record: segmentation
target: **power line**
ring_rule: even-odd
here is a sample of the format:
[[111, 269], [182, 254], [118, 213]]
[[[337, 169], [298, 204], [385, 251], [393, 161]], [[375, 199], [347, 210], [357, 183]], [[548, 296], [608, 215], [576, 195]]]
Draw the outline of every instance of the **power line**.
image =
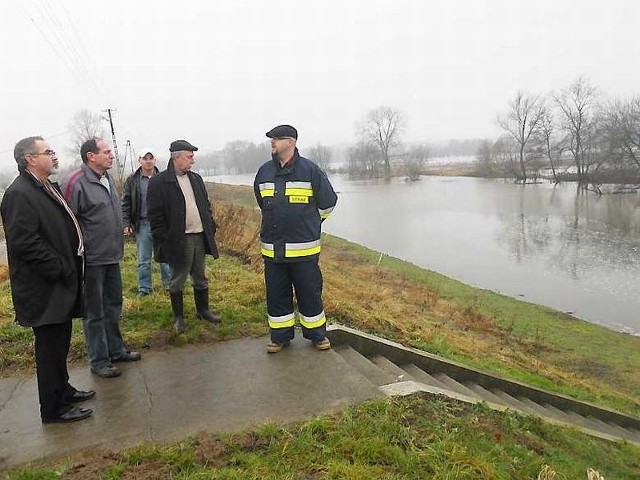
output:
[[81, 58], [85, 58], [88, 62], [85, 62], [92, 74], [92, 78], [96, 79], [100, 88], [109, 96], [109, 91], [108, 89], [102, 80], [102, 77], [98, 74], [92, 61], [92, 56], [89, 52], [82, 37], [80, 35], [66, 8], [61, 0], [56, 0], [59, 6], [67, 23], [71, 28], [70, 30], [72, 34], [71, 36], [76, 40], [74, 44], [80, 46], [78, 53]]
[[42, 10], [38, 4], [38, 0], [34, 0], [34, 4], [44, 21], [43, 23], [47, 26], [61, 47], [61, 49], [74, 66], [76, 70], [96, 91], [101, 90], [97, 83], [90, 74], [86, 61], [80, 55], [73, 42], [67, 36], [68, 29], [63, 26], [56, 13], [51, 7], [47, 0], [39, 0]]
[[[68, 28], [63, 24], [55, 11], [47, 0], [34, 0], [32, 5], [35, 9], [34, 14], [30, 13], [22, 2], [20, 4], [29, 19], [72, 75], [86, 88], [89, 93], [100, 91], [109, 95], [108, 91], [103, 83], [96, 81], [97, 76], [92, 74], [92, 70], [86, 56], [81, 53], [67, 35], [70, 30], [77, 31], [68, 17], [69, 23], [73, 28]], [[34, 16], [39, 17], [37, 22]]]
[[59, 58], [71, 74], [79, 80], [80, 74], [74, 70], [74, 66], [64, 54], [60, 50], [58, 46], [54, 45], [48, 36], [40, 26], [40, 24], [35, 21], [32, 15], [28, 12], [24, 6], [21, 2], [20, 4], [25, 13], [31, 22], [36, 28], [54, 52]]

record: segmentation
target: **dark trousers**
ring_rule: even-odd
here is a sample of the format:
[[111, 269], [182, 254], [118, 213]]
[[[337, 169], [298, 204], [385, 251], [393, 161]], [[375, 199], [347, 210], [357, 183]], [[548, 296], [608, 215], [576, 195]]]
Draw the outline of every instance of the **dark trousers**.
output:
[[111, 364], [112, 360], [121, 357], [126, 354], [126, 350], [119, 325], [122, 306], [122, 286], [120, 265], [118, 263], [109, 265], [91, 266], [85, 267], [85, 316], [83, 320], [83, 327], [89, 363], [92, 368], [99, 369]]
[[[267, 302], [267, 308], [269, 317], [271, 341], [275, 343], [281, 343], [294, 338], [294, 329], [293, 325], [276, 328], [273, 327], [275, 318], [282, 319], [294, 315], [294, 305], [293, 301], [294, 289], [300, 315], [303, 337], [313, 341], [321, 341], [326, 335], [326, 323], [322, 300], [322, 291], [323, 281], [317, 258], [305, 261], [288, 263], [276, 263], [265, 259], [265, 279]], [[305, 327], [306, 319], [318, 325], [311, 328]]]
[[205, 242], [204, 234], [185, 234], [185, 246], [182, 257], [179, 261], [170, 263], [171, 277], [169, 288], [170, 293], [177, 293], [182, 292], [187, 278], [190, 274], [194, 290], [203, 290], [208, 288], [208, 281], [205, 274], [205, 265], [206, 261]]
[[72, 324], [70, 320], [59, 324], [51, 324], [33, 327], [35, 338], [35, 353], [37, 380], [41, 417], [52, 417], [68, 411], [72, 405], [64, 399], [72, 395], [76, 390], [69, 385], [69, 378], [67, 368], [67, 357], [70, 346]]

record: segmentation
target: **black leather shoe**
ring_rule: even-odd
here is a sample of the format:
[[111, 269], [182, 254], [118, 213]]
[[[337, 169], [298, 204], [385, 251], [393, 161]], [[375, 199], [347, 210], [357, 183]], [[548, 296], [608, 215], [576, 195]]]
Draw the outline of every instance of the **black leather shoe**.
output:
[[79, 407], [73, 407], [65, 413], [50, 417], [42, 417], [42, 424], [55, 423], [69, 423], [85, 419], [92, 415], [93, 410]]
[[141, 360], [141, 355], [139, 352], [133, 351], [127, 351], [125, 354], [120, 357], [112, 359], [113, 362], [130, 362], [137, 361]]
[[112, 378], [117, 377], [121, 375], [121, 371], [116, 367], [112, 365], [108, 365], [98, 369], [91, 367], [91, 372], [103, 378]]
[[80, 390], [76, 390], [74, 394], [66, 398], [67, 402], [77, 403], [86, 401], [95, 397], [96, 393], [94, 390], [84, 391]]

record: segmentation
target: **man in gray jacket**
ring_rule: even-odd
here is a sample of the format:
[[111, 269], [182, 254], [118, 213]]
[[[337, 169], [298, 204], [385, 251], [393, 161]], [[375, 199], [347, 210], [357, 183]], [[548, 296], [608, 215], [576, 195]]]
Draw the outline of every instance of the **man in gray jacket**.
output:
[[86, 263], [85, 274], [85, 314], [83, 325], [91, 372], [101, 377], [108, 378], [120, 376], [121, 372], [112, 362], [123, 361], [136, 361], [141, 359], [140, 353], [126, 350], [120, 330], [119, 323], [122, 306], [122, 286], [120, 263], [123, 257], [124, 243], [121, 203], [114, 182], [107, 172], [113, 165], [114, 156], [110, 147], [103, 139], [93, 138], [82, 145], [80, 154], [84, 164], [64, 181], [62, 190], [67, 201], [80, 222], [84, 234]]

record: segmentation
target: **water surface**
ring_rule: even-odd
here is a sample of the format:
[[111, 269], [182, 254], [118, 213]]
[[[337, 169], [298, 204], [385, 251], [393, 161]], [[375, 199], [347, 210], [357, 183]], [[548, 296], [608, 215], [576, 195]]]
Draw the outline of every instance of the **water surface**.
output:
[[[339, 193], [339, 204], [330, 218], [323, 225], [325, 231], [479, 287], [493, 290], [531, 302], [544, 304], [616, 330], [640, 335], [640, 281], [638, 257], [640, 250], [640, 197], [636, 193], [601, 196], [578, 192], [574, 184], [540, 184], [523, 186], [496, 180], [452, 177], [423, 177], [418, 183], [395, 179], [389, 183], [382, 181], [353, 181], [337, 174], [330, 179]], [[214, 177], [217, 182], [251, 184], [254, 175]]]

